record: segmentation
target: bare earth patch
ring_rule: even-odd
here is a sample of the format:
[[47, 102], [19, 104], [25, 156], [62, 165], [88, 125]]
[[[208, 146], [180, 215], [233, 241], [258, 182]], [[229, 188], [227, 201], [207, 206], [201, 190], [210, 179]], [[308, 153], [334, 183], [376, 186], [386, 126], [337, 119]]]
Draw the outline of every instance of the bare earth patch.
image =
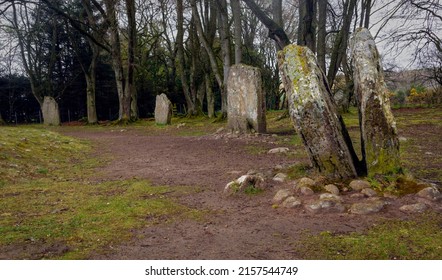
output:
[[292, 259], [301, 258], [294, 246], [305, 232], [316, 233], [327, 231], [340, 233], [359, 232], [385, 219], [401, 219], [409, 216], [396, 209], [409, 198], [405, 197], [394, 201], [379, 213], [368, 215], [358, 215], [346, 213], [330, 213], [314, 214], [298, 209], [273, 208], [271, 200], [276, 192], [283, 184], [268, 179], [269, 187], [263, 194], [223, 197], [223, 190], [226, 183], [246, 173], [252, 169], [270, 176], [275, 173], [274, 168], [276, 164], [285, 166], [306, 162], [305, 156], [299, 159], [281, 154], [268, 154], [264, 152], [250, 152], [250, 146], [259, 146], [263, 150], [282, 146], [272, 136], [266, 135], [235, 138], [208, 136], [185, 136], [163, 135], [148, 136], [135, 129], [125, 129], [112, 131], [83, 130], [74, 132], [66, 131], [68, 135], [91, 140], [97, 144], [97, 153], [111, 155], [112, 159], [109, 164], [97, 170], [96, 180], [108, 180], [138, 178], [148, 179], [155, 185], [192, 186], [196, 191], [177, 197], [182, 204], [207, 212], [206, 218], [202, 221], [187, 220], [150, 226], [133, 232], [134, 238], [129, 242], [92, 255], [92, 259]]

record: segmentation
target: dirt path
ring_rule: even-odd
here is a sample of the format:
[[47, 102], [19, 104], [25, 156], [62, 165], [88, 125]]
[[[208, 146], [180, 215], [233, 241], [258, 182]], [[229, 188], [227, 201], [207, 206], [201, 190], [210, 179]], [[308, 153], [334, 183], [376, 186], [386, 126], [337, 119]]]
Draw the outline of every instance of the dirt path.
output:
[[66, 133], [72, 136], [88, 139], [97, 144], [97, 153], [112, 154], [112, 160], [108, 165], [100, 169], [98, 177], [102, 179], [116, 179], [143, 178], [149, 179], [154, 185], [189, 186], [199, 187], [200, 191], [179, 197], [181, 203], [197, 209], [208, 210], [209, 214], [205, 222], [199, 222], [187, 220], [147, 227], [135, 233], [136, 238], [127, 243], [111, 249], [106, 254], [91, 256], [97, 259], [294, 259], [302, 257], [295, 250], [294, 243], [299, 241], [301, 234], [306, 231], [315, 233], [327, 230], [337, 232], [361, 231], [382, 218], [395, 218], [395, 213], [382, 213], [366, 216], [358, 216], [345, 213], [339, 214], [311, 214], [300, 210], [272, 208], [271, 199], [279, 186], [276, 182], [263, 194], [251, 196], [223, 197], [222, 192], [225, 184], [252, 169], [265, 173], [270, 173], [276, 164], [292, 164], [297, 161], [284, 155], [254, 154], [247, 150], [248, 145], [259, 143], [261, 147], [268, 149], [279, 146], [268, 136], [234, 139], [206, 137], [184, 137], [167, 135], [157, 136], [147, 136], [139, 131], [130, 129], [122, 131], [79, 131]]

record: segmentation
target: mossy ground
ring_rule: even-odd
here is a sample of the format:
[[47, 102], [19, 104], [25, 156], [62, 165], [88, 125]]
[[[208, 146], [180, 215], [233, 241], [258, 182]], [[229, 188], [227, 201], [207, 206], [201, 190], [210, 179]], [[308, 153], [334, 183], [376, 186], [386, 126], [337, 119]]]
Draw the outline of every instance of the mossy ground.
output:
[[177, 195], [196, 190], [190, 188], [162, 186], [151, 186], [148, 181], [135, 179], [114, 181], [94, 182], [92, 178], [92, 171], [105, 159], [89, 158], [92, 148], [90, 143], [61, 135], [44, 129], [21, 127], [2, 127], [0, 137], [0, 198], [0, 246], [15, 247], [37, 247], [42, 245], [61, 244], [67, 248], [59, 254], [54, 255], [50, 252], [41, 252], [37, 254], [20, 249], [14, 258], [54, 258], [71, 259], [86, 258], [92, 252], [103, 250], [132, 236], [132, 230], [151, 224], [163, 223], [179, 219], [203, 219], [203, 211], [191, 209], [177, 202], [171, 194]]

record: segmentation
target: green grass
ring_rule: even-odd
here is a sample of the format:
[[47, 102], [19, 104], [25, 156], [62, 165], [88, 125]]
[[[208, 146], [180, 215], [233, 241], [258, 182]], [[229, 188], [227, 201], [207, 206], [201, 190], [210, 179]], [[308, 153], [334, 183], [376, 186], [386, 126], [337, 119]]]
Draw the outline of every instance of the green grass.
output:
[[327, 232], [323, 232], [317, 235], [307, 235], [302, 241], [298, 243], [297, 249], [303, 258], [310, 259], [330, 259], [334, 260], [338, 259], [355, 260], [384, 260], [391, 259], [414, 260], [431, 259], [438, 260], [442, 259], [442, 214], [426, 214], [416, 220], [410, 221], [386, 221], [379, 225], [374, 226], [365, 233], [358, 233], [342, 234]]
[[[101, 160], [87, 158], [91, 148], [87, 142], [81, 141], [42, 129], [20, 127], [18, 128], [1, 128], [0, 141], [1, 145], [0, 154], [1, 177], [0, 184], [0, 246], [37, 247], [49, 244], [64, 244], [69, 250], [61, 255], [44, 255], [40, 257], [71, 259], [87, 258], [91, 252], [99, 252], [132, 236], [132, 230], [154, 224], [169, 222], [178, 219], [203, 219], [204, 212], [191, 209], [177, 202], [176, 195], [195, 191], [194, 188], [152, 186], [145, 180], [133, 180], [98, 182], [92, 181], [91, 173]], [[31, 258], [35, 257], [24, 252], [14, 258]]]

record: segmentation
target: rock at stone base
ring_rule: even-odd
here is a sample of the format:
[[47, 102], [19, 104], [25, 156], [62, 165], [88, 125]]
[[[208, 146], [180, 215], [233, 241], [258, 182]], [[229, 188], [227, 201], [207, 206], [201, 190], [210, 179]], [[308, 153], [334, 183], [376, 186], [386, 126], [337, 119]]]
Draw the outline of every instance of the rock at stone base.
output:
[[339, 191], [338, 187], [332, 184], [331, 184], [324, 186], [324, 190], [330, 193], [335, 195], [339, 195], [340, 191]]
[[52, 125], [56, 126], [60, 125], [60, 116], [58, 104], [54, 98], [49, 96], [45, 96], [44, 99], [42, 107], [42, 111], [44, 123], [46, 125]]
[[369, 182], [364, 180], [354, 180], [350, 182], [349, 186], [352, 190], [356, 191], [360, 191], [364, 189], [365, 188], [370, 188], [371, 186]]
[[280, 182], [282, 182], [286, 181], [287, 177], [287, 174], [282, 173], [278, 173], [273, 177], [273, 181]]
[[224, 194], [227, 195], [232, 195], [238, 193], [244, 192], [248, 187], [252, 187], [258, 189], [264, 189], [264, 177], [259, 174], [255, 174], [257, 175], [244, 175], [235, 180], [230, 182], [225, 186], [224, 190]]
[[382, 210], [386, 203], [380, 200], [375, 200], [368, 202], [356, 203], [352, 205], [349, 211], [353, 214], [357, 214], [364, 215], [374, 213], [376, 213]]
[[431, 201], [437, 201], [441, 199], [442, 197], [442, 196], [438, 189], [437, 188], [432, 186], [433, 187], [428, 187], [423, 189], [416, 194], [419, 196], [419, 197], [427, 199]]
[[314, 193], [314, 192], [311, 188], [303, 186], [304, 187], [298, 187], [300, 188], [296, 187], [295, 190], [295, 192], [300, 193], [300, 194], [308, 196], [309, 195], [313, 195]]
[[305, 178], [301, 178], [297, 183], [297, 185], [300, 189], [302, 187], [307, 187], [311, 188], [315, 187], [316, 184], [315, 181], [307, 177], [303, 177]]
[[342, 197], [339, 196], [334, 194], [328, 193], [325, 193], [321, 194], [319, 198], [321, 199], [319, 200], [328, 200], [341, 201], [343, 200]]
[[422, 203], [415, 203], [417, 204], [404, 205], [399, 208], [400, 211], [410, 213], [421, 213], [425, 211], [428, 208], [427, 205], [426, 205]]
[[282, 189], [277, 192], [272, 200], [272, 203], [275, 204], [279, 204], [285, 200], [287, 198], [292, 195], [292, 192], [288, 189]]
[[285, 153], [287, 153], [289, 150], [289, 148], [285, 147], [277, 147], [279, 148], [274, 148], [268, 151], [268, 154]]
[[155, 116], [155, 120], [156, 124], [163, 125], [167, 125], [171, 124], [172, 112], [172, 104], [165, 94], [164, 93], [156, 96]]
[[371, 188], [366, 188], [362, 189], [361, 193], [369, 197], [372, 197], [377, 196], [377, 192]]
[[283, 202], [281, 206], [287, 208], [294, 208], [300, 206], [302, 203], [300, 199], [292, 196], [288, 196]]
[[351, 194], [350, 197], [353, 198], [365, 198], [365, 195], [361, 193], [353, 193], [355, 194]]
[[305, 209], [309, 211], [310, 212], [317, 213], [321, 212], [321, 213], [325, 212], [332, 213], [341, 213], [345, 211], [345, 206], [340, 203], [339, 201], [331, 200], [325, 199], [327, 200], [321, 200], [321, 199], [305, 206]]

